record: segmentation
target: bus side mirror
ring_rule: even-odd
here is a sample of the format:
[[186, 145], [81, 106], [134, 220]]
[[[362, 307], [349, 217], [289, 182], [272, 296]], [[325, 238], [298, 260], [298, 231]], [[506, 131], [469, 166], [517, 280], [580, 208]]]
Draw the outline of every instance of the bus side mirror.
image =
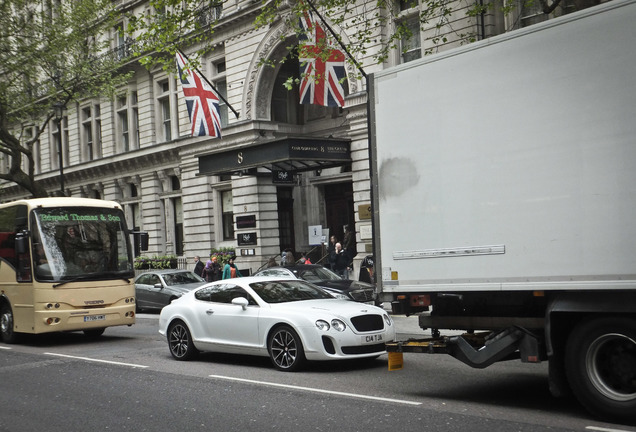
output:
[[24, 254], [28, 253], [28, 249], [29, 241], [28, 234], [22, 233], [17, 233], [15, 239], [15, 249], [17, 254]]

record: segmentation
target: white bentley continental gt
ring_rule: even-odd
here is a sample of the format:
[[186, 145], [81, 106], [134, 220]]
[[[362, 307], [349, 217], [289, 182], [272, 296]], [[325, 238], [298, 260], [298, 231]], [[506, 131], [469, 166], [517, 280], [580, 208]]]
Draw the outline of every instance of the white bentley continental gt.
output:
[[301, 280], [266, 277], [244, 277], [210, 283], [187, 293], [162, 309], [159, 321], [159, 333], [166, 337], [172, 356], [178, 360], [192, 359], [200, 351], [269, 356], [274, 366], [281, 371], [295, 371], [300, 369], [307, 360], [327, 360], [373, 358], [385, 353], [385, 342], [395, 340], [395, 326], [390, 316], [381, 308], [349, 301], [337, 299], [319, 287]]

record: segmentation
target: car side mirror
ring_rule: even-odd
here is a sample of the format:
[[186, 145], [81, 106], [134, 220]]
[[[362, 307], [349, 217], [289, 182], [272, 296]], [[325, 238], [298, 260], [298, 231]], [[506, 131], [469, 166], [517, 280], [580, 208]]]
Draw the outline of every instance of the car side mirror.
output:
[[232, 299], [231, 303], [235, 305], [237, 305], [241, 306], [243, 310], [246, 310], [249, 303], [249, 301], [244, 297], [238, 297], [233, 299]]
[[161, 289], [163, 289], [163, 285], [160, 283], [156, 283], [154, 286], [154, 288]]

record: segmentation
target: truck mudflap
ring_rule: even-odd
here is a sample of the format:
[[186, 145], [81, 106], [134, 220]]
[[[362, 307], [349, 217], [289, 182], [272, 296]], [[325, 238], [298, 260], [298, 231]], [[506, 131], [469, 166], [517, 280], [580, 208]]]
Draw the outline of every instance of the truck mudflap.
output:
[[402, 368], [403, 362], [402, 353], [407, 352], [451, 355], [466, 364], [474, 368], [485, 368], [498, 361], [520, 358], [524, 362], [539, 363], [544, 356], [538, 337], [525, 329], [518, 327], [512, 327], [496, 333], [489, 332], [471, 333], [466, 333], [462, 335], [438, 338], [420, 339], [412, 339], [387, 343], [385, 348], [389, 354], [389, 370], [397, 370]]

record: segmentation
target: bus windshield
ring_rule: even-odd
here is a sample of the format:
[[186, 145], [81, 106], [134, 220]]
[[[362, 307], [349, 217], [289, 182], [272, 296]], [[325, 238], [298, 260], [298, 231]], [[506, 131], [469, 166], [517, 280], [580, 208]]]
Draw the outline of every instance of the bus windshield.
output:
[[36, 280], [55, 281], [65, 281], [77, 279], [94, 279], [118, 277], [129, 278], [135, 276], [131, 264], [131, 252], [123, 213], [120, 209], [92, 207], [58, 207], [54, 208], [37, 208], [32, 211], [31, 228], [33, 251], [33, 266]]

